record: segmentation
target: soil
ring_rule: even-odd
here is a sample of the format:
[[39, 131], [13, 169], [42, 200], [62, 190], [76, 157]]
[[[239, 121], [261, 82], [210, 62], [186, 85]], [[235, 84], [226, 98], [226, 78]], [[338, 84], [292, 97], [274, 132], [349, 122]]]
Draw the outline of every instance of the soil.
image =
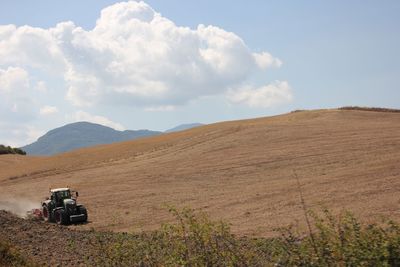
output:
[[95, 238], [95, 232], [91, 231], [84, 231], [74, 230], [65, 226], [61, 226], [31, 219], [24, 219], [8, 212], [0, 210], [0, 239], [9, 242], [19, 250], [23, 256], [28, 256], [31, 261], [46, 266], [93, 266], [95, 255], [93, 255], [96, 250], [93, 249]]

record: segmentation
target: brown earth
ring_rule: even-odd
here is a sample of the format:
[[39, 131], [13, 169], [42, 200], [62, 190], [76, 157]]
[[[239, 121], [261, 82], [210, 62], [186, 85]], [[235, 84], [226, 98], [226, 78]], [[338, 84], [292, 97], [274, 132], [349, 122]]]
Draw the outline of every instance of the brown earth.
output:
[[[98, 251], [96, 245], [97, 240], [95, 231], [77, 231], [64, 226], [60, 226], [55, 224], [51, 224], [36, 220], [26, 220], [4, 211], [0, 210], [0, 241], [5, 241], [10, 243], [30, 262], [37, 264], [47, 266], [95, 266]], [[109, 234], [109, 240], [113, 239], [113, 235]]]
[[274, 228], [299, 221], [303, 225], [304, 215], [299, 198], [299, 189], [294, 175], [295, 171], [299, 178], [307, 207], [314, 209], [324, 206], [338, 212], [344, 209], [350, 210], [366, 222], [375, 221], [384, 216], [400, 220], [400, 113], [351, 110], [321, 110], [296, 112], [273, 117], [213, 124], [185, 131], [132, 141], [83, 149], [50, 157], [30, 157], [6, 155], [0, 157], [0, 201], [28, 201], [39, 203], [48, 193], [48, 188], [69, 186], [80, 191], [80, 202], [86, 203], [91, 223], [69, 228], [127, 231], [152, 230], [171, 218], [163, 205], [188, 206], [206, 211], [215, 219], [222, 219], [231, 222], [233, 231], [241, 235], [271, 236]]

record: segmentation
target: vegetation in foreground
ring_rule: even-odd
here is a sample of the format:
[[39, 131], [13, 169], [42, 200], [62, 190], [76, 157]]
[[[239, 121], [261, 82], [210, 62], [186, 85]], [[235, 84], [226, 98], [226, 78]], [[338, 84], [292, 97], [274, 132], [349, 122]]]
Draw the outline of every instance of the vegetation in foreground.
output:
[[182, 210], [170, 209], [176, 219], [176, 224], [166, 224], [158, 231], [136, 235], [123, 233], [117, 234], [117, 238], [110, 238], [110, 234], [99, 232], [94, 245], [97, 251], [96, 264], [100, 266], [400, 266], [400, 225], [392, 221], [388, 221], [382, 224], [363, 225], [350, 213], [345, 213], [338, 217], [333, 216], [327, 209], [319, 216], [314, 213], [309, 213], [309, 235], [302, 235], [293, 227], [279, 229], [280, 236], [273, 239], [237, 237], [231, 233], [229, 225], [223, 222], [213, 222], [203, 213], [197, 213], [189, 209]]
[[16, 266], [20, 267], [27, 266], [31, 267], [36, 265], [25, 258], [20, 254], [20, 252], [9, 243], [2, 240], [0, 240], [0, 266]]
[[5, 154], [15, 154], [26, 155], [26, 152], [19, 148], [13, 148], [9, 146], [1, 145], [0, 143], [0, 155]]

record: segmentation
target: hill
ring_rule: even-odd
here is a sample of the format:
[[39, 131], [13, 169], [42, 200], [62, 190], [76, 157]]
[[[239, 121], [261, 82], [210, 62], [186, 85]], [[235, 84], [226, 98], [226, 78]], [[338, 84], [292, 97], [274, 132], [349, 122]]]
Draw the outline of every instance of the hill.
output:
[[169, 133], [174, 132], [186, 130], [197, 127], [202, 126], [204, 125], [200, 123], [191, 123], [189, 124], [183, 124], [167, 130], [166, 129], [165, 133]]
[[400, 113], [353, 110], [316, 110], [298, 112], [271, 117], [248, 120], [225, 122], [203, 126], [188, 130], [130, 141], [81, 149], [49, 157], [37, 157], [10, 155], [0, 156], [0, 198], [17, 199], [37, 203], [46, 195], [49, 187], [62, 187], [67, 185], [80, 191], [80, 200], [88, 207], [91, 223], [82, 227], [110, 230], [139, 231], [157, 228], [161, 222], [169, 221], [170, 217], [165, 210], [165, 204], [203, 209], [215, 219], [223, 219], [231, 222], [233, 231], [243, 235], [274, 235], [273, 229], [297, 221], [302, 224], [304, 216], [299, 197], [299, 188], [293, 172], [298, 175], [307, 208], [317, 209], [322, 205], [338, 213], [343, 209], [349, 209], [366, 222], [376, 221], [382, 216], [400, 219], [399, 203], [400, 177], [399, 161], [400, 155]]
[[162, 132], [143, 130], [132, 131], [134, 130], [118, 131], [102, 125], [86, 122], [79, 122], [70, 124], [51, 130], [32, 144], [22, 147], [29, 155], [50, 155], [70, 151], [79, 148], [93, 146], [101, 144], [107, 144], [140, 138], [141, 137], [156, 135]]

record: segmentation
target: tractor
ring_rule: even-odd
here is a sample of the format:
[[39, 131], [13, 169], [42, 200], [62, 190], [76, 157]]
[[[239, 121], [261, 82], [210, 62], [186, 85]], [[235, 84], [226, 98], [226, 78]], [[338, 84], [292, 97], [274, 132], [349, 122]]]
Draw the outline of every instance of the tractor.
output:
[[[88, 218], [87, 212], [86, 208], [82, 205], [77, 203], [77, 199], [79, 195], [77, 191], [72, 191], [68, 188], [58, 188], [56, 189], [51, 189], [50, 192], [51, 194], [49, 199], [47, 196], [46, 200], [41, 203], [42, 208], [41, 215], [45, 221], [54, 222], [60, 225], [67, 225], [71, 223], [83, 222], [87, 222]], [[75, 193], [75, 197], [72, 196], [72, 193]]]

